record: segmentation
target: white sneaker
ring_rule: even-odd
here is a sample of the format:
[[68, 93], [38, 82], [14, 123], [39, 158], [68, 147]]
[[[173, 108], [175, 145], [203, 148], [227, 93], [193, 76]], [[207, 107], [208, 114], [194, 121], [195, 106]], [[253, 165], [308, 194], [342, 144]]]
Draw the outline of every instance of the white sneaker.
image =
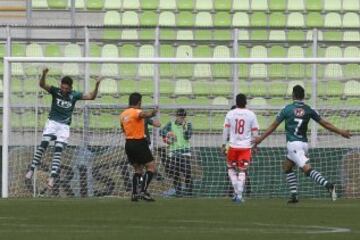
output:
[[54, 181], [55, 181], [54, 177], [50, 177], [49, 176], [47, 185], [49, 189], [52, 189], [54, 186]]
[[31, 179], [33, 175], [34, 171], [30, 170], [26, 173], [25, 178], [27, 179]]
[[337, 199], [337, 197], [336, 188], [334, 184], [333, 187], [331, 191], [331, 195], [332, 201], [336, 201]]

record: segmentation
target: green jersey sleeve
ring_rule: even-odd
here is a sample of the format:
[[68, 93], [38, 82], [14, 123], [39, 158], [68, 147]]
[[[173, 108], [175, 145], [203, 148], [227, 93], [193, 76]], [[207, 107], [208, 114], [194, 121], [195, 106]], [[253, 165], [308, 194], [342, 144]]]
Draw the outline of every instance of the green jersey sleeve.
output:
[[285, 119], [286, 115], [286, 107], [285, 107], [277, 114], [276, 119], [277, 122], [280, 123]]

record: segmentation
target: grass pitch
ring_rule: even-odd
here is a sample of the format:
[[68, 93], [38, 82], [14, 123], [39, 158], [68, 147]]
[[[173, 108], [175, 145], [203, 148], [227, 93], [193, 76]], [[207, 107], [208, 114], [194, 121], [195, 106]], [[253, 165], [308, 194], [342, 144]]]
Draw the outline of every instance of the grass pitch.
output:
[[287, 205], [285, 199], [275, 199], [267, 200], [249, 199], [243, 204], [236, 204], [227, 199], [157, 199], [155, 203], [140, 202], [134, 203], [126, 199], [107, 199], [70, 199], [65, 200], [53, 199], [18, 199], [0, 200], [0, 239], [24, 239], [28, 240], [35, 239], [85, 239], [142, 239], [146, 240], [173, 239], [249, 239], [253, 240], [262, 239], [290, 240], [305, 239], [327, 240], [338, 239], [345, 240], [360, 239], [360, 200], [339, 200], [335, 202], [323, 200], [302, 200], [298, 205]]

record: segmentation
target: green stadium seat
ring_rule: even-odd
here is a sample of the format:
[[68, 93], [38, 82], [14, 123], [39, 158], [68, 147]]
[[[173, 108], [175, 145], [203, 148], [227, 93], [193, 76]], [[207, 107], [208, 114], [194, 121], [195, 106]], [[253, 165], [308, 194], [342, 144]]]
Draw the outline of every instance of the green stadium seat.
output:
[[[198, 27], [211, 27], [213, 26], [212, 15], [208, 12], [200, 12], [196, 14], [195, 21], [195, 26]], [[195, 30], [195, 39], [198, 40], [205, 40], [212, 39], [212, 31], [210, 30]]]
[[[286, 74], [286, 68], [284, 64], [272, 64], [268, 66], [269, 76], [270, 78], [277, 79], [281, 79], [285, 78]], [[284, 47], [280, 46], [272, 46], [274, 47], [269, 48], [269, 52], [268, 57], [273, 58], [286, 57], [286, 50]]]
[[86, 0], [86, 8], [90, 10], [102, 10], [104, 7], [104, 0]]
[[232, 22], [232, 26], [235, 27], [246, 27], [250, 26], [250, 23], [248, 14], [243, 12], [237, 12], [233, 14]]
[[336, 57], [340, 57], [341, 59], [342, 55], [343, 57], [342, 50], [340, 47], [336, 46], [329, 46], [331, 47], [327, 47], [325, 51], [325, 57], [329, 58]]
[[35, 9], [47, 9], [49, 7], [47, 1], [48, 0], [32, 0], [32, 8]]
[[268, 39], [271, 41], [285, 41], [286, 39], [286, 35], [285, 31], [281, 30], [270, 30]]
[[[341, 78], [343, 75], [342, 68], [340, 64], [327, 64], [326, 66], [325, 64], [324, 76], [325, 78], [333, 80], [339, 78]], [[325, 49], [325, 56], [326, 58], [337, 57], [341, 57], [343, 56], [341, 48], [336, 46], [332, 46]]]
[[[229, 79], [231, 76], [232, 65], [230, 64], [213, 64], [212, 67], [213, 78], [225, 78]], [[228, 47], [223, 45], [219, 45], [214, 48], [213, 58], [230, 58], [231, 56], [230, 51]]]
[[360, 41], [360, 33], [357, 31], [344, 31], [343, 35], [343, 39], [341, 40], [346, 41]]
[[337, 80], [328, 80], [327, 83], [327, 95], [330, 96], [342, 97], [344, 92], [344, 85], [341, 81]]
[[208, 131], [210, 128], [210, 119], [208, 115], [206, 114], [202, 114], [198, 113], [192, 118], [193, 128], [197, 131], [204, 131], [204, 130]]
[[[122, 6], [122, 1], [116, 0], [104, 0], [104, 9], [109, 10], [120, 10]], [[133, 8], [129, 6], [133, 6], [136, 6], [136, 2], [137, 4], [137, 8], [135, 8], [136, 9], [140, 8], [139, 7], [139, 3], [138, 0], [123, 0], [123, 9], [124, 9], [135, 9]]]
[[[81, 9], [82, 11], [85, 7], [85, 0], [75, 0], [75, 8], [77, 9]], [[71, 2], [70, 0], [68, 6], [71, 7]]]
[[[101, 57], [101, 53], [102, 49], [98, 44], [94, 43], [90, 43], [89, 50], [89, 56], [92, 57]], [[90, 66], [90, 74], [93, 75], [98, 75], [100, 74], [100, 70], [101, 68], [100, 64], [95, 63], [91, 63]]]
[[108, 39], [119, 39], [121, 38], [121, 34], [120, 30], [114, 29], [106, 29], [106, 26], [120, 26], [121, 24], [121, 20], [120, 13], [116, 11], [110, 10], [112, 11], [107, 11], [104, 16], [104, 22], [105, 30], [104, 28], [103, 38]]
[[[5, 44], [0, 44], [0, 58], [2, 58], [6, 56], [6, 53]], [[0, 75], [3, 75], [3, 61], [0, 61]], [[2, 80], [0, 83], [1, 89], [2, 89]], [[2, 98], [0, 98], [1, 99], [0, 102], [1, 100], [0, 105], [2, 102]], [[0, 91], [2, 94], [2, 90]]]
[[[302, 64], [289, 64], [288, 67], [288, 76], [291, 78], [300, 78], [300, 79], [304, 78], [306, 74], [304, 65]], [[302, 47], [298, 46], [292, 46], [288, 49], [288, 54], [286, 55], [290, 58], [303, 58], [304, 56], [304, 50]]]
[[[209, 78], [212, 76], [210, 64], [195, 64], [194, 69], [194, 77], [197, 78]], [[198, 45], [194, 50], [194, 57], [213, 57], [212, 50], [209, 46], [205, 45]]]
[[152, 96], [154, 92], [154, 81], [151, 79], [143, 79], [139, 81], [138, 82], [137, 88], [139, 92], [145, 95], [150, 95]]
[[[178, 64], [176, 69], [175, 73], [177, 77], [188, 77], [193, 76], [193, 65], [191, 64]], [[193, 50], [191, 46], [187, 45], [181, 45], [177, 47], [176, 52], [176, 58], [189, 58], [193, 57]]]
[[[143, 11], [143, 12], [140, 16], [140, 25], [143, 26], [156, 26], [159, 22], [159, 26], [160, 25], [164, 23], [164, 22], [163, 18], [160, 22], [160, 18], [158, 23], [158, 16], [155, 12], [151, 11]], [[162, 12], [159, 16], [159, 19], [162, 13], [168, 13], [166, 12]], [[169, 19], [170, 21], [172, 20], [170, 19]]]
[[268, 95], [268, 91], [269, 85], [265, 81], [259, 80], [255, 80], [250, 82], [250, 95], [252, 96], [259, 97], [257, 96], [263, 97], [267, 97]]
[[209, 96], [210, 92], [209, 87], [209, 81], [203, 80], [197, 80], [192, 82], [192, 89], [195, 96]]
[[[230, 27], [231, 25], [231, 16], [229, 13], [225, 12], [217, 12], [214, 16], [214, 26], [217, 27]], [[218, 29], [214, 31], [213, 32], [213, 36], [214, 40], [231, 40], [232, 38], [232, 34], [233, 30], [231, 29], [224, 30], [222, 29]]]
[[[42, 46], [37, 43], [32, 43], [26, 46], [26, 57], [43, 57], [43, 53]], [[38, 64], [30, 64], [32, 65], [26, 64], [25, 67], [26, 65], [25, 71], [27, 75], [38, 75], [41, 70], [40, 65]]]
[[[360, 66], [357, 64], [345, 64], [347, 65], [343, 65], [343, 71], [345, 78], [357, 78], [359, 75], [360, 77]], [[360, 52], [358, 47], [353, 46], [349, 46], [344, 49], [344, 58], [354, 57], [355, 58], [359, 58], [360, 56]]]
[[181, 11], [177, 16], [177, 20], [176, 25], [180, 27], [190, 27], [194, 26], [195, 22], [194, 19], [194, 15], [190, 12]]
[[352, 80], [345, 82], [344, 91], [344, 96], [349, 97], [359, 97], [360, 95], [360, 82], [358, 81]]
[[287, 10], [290, 11], [304, 11], [305, 7], [304, 5], [304, 1], [302, 0], [287, 0]]
[[159, 83], [160, 94], [161, 96], [166, 95], [170, 95], [174, 93], [174, 82], [172, 80], [166, 79], [160, 79], [160, 85]]
[[359, 10], [360, 8], [360, 4], [358, 0], [343, 0], [342, 6], [342, 10], [346, 12], [349, 11]]
[[211, 0], [194, 0], [196, 1], [195, 5], [195, 9], [193, 10], [203, 11], [205, 11], [203, 10], [209, 11], [213, 9], [213, 1]]
[[323, 27], [324, 23], [324, 22], [323, 18], [321, 14], [317, 12], [312, 12], [308, 14], [306, 24], [307, 27]]
[[[313, 30], [309, 30], [308, 32], [307, 30], [306, 39], [306, 40], [311, 41], [313, 41]], [[323, 33], [322, 31], [318, 31], [317, 34], [317, 39], [321, 41], [323, 40]]]
[[230, 11], [232, 6], [232, 0], [219, 0], [221, 1], [217, 0], [219, 1], [214, 1], [214, 7], [216, 11]]
[[103, 79], [100, 85], [99, 90], [100, 94], [109, 95], [117, 94], [118, 92], [117, 83], [114, 79], [108, 78], [104, 78], [106, 79]]
[[[121, 21], [123, 26], [139, 26], [139, 19], [137, 13], [134, 11], [125, 11], [122, 15], [122, 21]], [[138, 31], [135, 29], [124, 29], [121, 34], [121, 39], [138, 39]]]
[[230, 96], [232, 93], [232, 89], [233, 87], [232, 82], [225, 80], [218, 80], [211, 83], [211, 91], [212, 95], [217, 96], [219, 95], [224, 96]]
[[[264, 64], [252, 64], [250, 68], [250, 78], [267, 78], [267, 66]], [[267, 58], [267, 49], [263, 46], [255, 46], [251, 49], [250, 56], [252, 58]]]
[[[26, 48], [24, 44], [18, 43], [13, 43], [11, 46], [11, 56], [16, 57], [24, 57], [26, 54]], [[11, 66], [11, 74], [14, 76], [24, 76], [24, 72], [23, 65], [22, 63], [12, 63]]]
[[305, 0], [306, 9], [309, 11], [322, 11], [323, 9], [323, 4], [322, 0]]
[[[269, 88], [269, 97], [273, 98], [276, 97], [284, 97], [286, 93], [287, 89], [287, 82], [283, 81], [278, 81], [276, 78], [274, 81], [273, 79], [270, 83], [271, 88]], [[281, 77], [284, 78], [284, 76]]]
[[185, 10], [189, 11], [187, 10], [193, 10], [194, 8], [194, 1], [192, 0], [180, 0], [182, 1], [177, 1], [177, 9], [181, 11]]
[[[119, 75], [119, 69], [118, 64], [110, 63], [105, 63], [101, 65], [101, 76], [114, 77], [118, 77]], [[103, 58], [115, 58], [119, 57], [119, 54], [117, 46], [113, 44], [107, 44], [102, 47], [101, 56]]]
[[360, 26], [359, 15], [356, 13], [352, 12], [348, 12], [343, 15], [343, 19], [342, 26], [345, 27], [350, 27], [359, 28]]
[[[139, 64], [138, 69], [138, 75], [141, 77], [152, 77], [154, 74], [154, 64]], [[142, 45], [139, 49], [139, 58], [145, 58], [154, 57], [155, 55], [155, 51], [153, 45], [151, 45], [145, 44], [147, 45]]]
[[340, 11], [342, 8], [342, 0], [323, 0], [324, 2], [324, 11]]
[[119, 81], [119, 92], [127, 96], [127, 95], [132, 93], [136, 91], [137, 89], [137, 81], [133, 80], [124, 79]]
[[305, 26], [303, 14], [302, 14], [298, 12], [293, 12], [288, 15], [287, 24], [288, 27], [303, 27]]
[[266, 0], [258, 0], [254, 1], [251, 1], [251, 10], [256, 11], [267, 11], [268, 9], [268, 1]]
[[54, 9], [64, 9], [68, 8], [68, 0], [47, 0], [47, 5], [48, 3], [49, 8]]
[[[342, 22], [340, 14], [332, 12], [331, 12], [327, 14], [326, 13], [324, 23], [324, 27], [328, 28], [332, 28], [336, 27], [340, 28], [342, 26]], [[342, 40], [342, 32], [336, 30], [334, 31], [324, 31], [324, 40], [334, 40], [338, 41]]]
[[282, 13], [276, 12], [271, 14], [270, 13], [269, 20], [269, 26], [272, 27], [285, 27], [286, 25], [286, 16]]
[[123, 3], [122, 8], [125, 10], [138, 10], [140, 9], [140, 5], [139, 0], [123, 0]]
[[[60, 44], [53, 43], [45, 46], [44, 51], [44, 56], [47, 57], [62, 57], [63, 55], [63, 54], [59, 45]], [[62, 73], [62, 67], [55, 67], [51, 68], [48, 74], [49, 77], [56, 76], [60, 76]]]
[[223, 105], [228, 106], [229, 104], [229, 100], [227, 98], [220, 96], [216, 97], [212, 100], [212, 105]]
[[192, 40], [194, 39], [193, 32], [192, 30], [178, 30], [176, 34], [176, 39], [179, 40]]
[[238, 40], [248, 40], [250, 39], [249, 35], [249, 31], [247, 30], [238, 30]]
[[286, 1], [288, 0], [268, 0], [269, 4], [269, 10], [272, 11], [285, 11], [286, 7]]
[[192, 85], [190, 81], [186, 79], [180, 79], [176, 81], [175, 85], [174, 94], [177, 95], [192, 95]]
[[[159, 65], [160, 71], [160, 76], [163, 77], [170, 77], [174, 76], [175, 72], [174, 64], [164, 63], [166, 64], [161, 64]], [[166, 45], [162, 44], [160, 47], [160, 57], [166, 57], [170, 58], [171, 57], [175, 57], [175, 50], [173, 46], [171, 45]]]
[[176, 0], [160, 0], [159, 7], [160, 10], [171, 10], [175, 11], [177, 6], [176, 5]]
[[[136, 46], [131, 44], [123, 44], [125, 45], [121, 46], [119, 51], [120, 57], [138, 57], [138, 50]], [[134, 78], [136, 77], [137, 69], [136, 64], [121, 64], [119, 68], [120, 68], [120, 76], [124, 76]]]
[[159, 0], [140, 0], [141, 6], [142, 9], [157, 10], [159, 5]]
[[266, 99], [261, 97], [257, 97], [250, 99], [248, 105], [250, 108], [255, 106], [258, 107], [266, 107], [268, 105]]
[[[248, 78], [249, 76], [249, 65], [247, 64], [239, 64], [238, 66], [239, 76], [242, 78]], [[241, 58], [246, 58], [250, 57], [250, 53], [249, 48], [243, 46], [239, 46], [238, 49], [238, 57]]]
[[251, 15], [251, 26], [256, 27], [258, 26], [265, 27], [268, 25], [267, 20], [267, 15], [265, 13], [261, 12], [256, 12]]
[[[175, 27], [176, 25], [175, 13], [168, 11], [163, 11], [165, 12], [161, 12], [159, 16], [159, 26], [168, 26]], [[176, 37], [176, 31], [172, 29], [160, 29], [160, 39], [175, 39]]]
[[246, 11], [250, 10], [250, 0], [233, 0], [232, 9], [234, 11]]

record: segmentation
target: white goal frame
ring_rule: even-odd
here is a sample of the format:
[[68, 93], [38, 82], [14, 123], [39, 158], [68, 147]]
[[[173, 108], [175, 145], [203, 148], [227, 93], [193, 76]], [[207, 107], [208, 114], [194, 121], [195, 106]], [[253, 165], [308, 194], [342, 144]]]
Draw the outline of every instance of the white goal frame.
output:
[[[49, 58], [45, 57], [4, 57], [3, 94], [3, 118], [2, 141], [2, 198], [7, 198], [9, 189], [8, 174], [9, 140], [10, 128], [10, 90], [11, 68], [11, 63], [83, 63], [87, 64], [94, 63], [130, 63], [139, 64], [143, 63], [150, 64], [159, 64], [163, 63], [186, 64], [186, 63], [193, 64], [197, 63], [210, 64], [296, 64], [313, 64], [312, 75], [312, 94], [316, 95], [316, 84], [317, 80], [316, 71], [317, 64], [344, 64], [355, 63], [360, 64], [360, 58], [156, 58], [103, 58], [81, 57], [74, 58], [64, 57]], [[155, 71], [154, 79], [159, 79], [159, 70]], [[316, 100], [313, 99], [313, 107], [316, 107]], [[154, 90], [159, 88], [158, 83]], [[239, 77], [235, 73], [234, 78]], [[236, 86], [235, 87], [235, 91], [237, 91]]]

